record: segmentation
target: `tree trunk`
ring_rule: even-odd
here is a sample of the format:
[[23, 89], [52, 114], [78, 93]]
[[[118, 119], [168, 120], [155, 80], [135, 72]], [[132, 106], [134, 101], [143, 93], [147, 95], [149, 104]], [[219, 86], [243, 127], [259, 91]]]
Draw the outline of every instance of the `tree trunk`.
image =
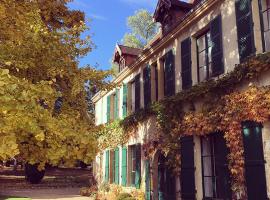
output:
[[30, 165], [32, 164], [26, 163], [25, 166], [25, 176], [26, 180], [32, 184], [36, 184], [40, 183], [44, 176], [45, 172], [45, 170], [39, 171], [38, 168], [38, 164]]

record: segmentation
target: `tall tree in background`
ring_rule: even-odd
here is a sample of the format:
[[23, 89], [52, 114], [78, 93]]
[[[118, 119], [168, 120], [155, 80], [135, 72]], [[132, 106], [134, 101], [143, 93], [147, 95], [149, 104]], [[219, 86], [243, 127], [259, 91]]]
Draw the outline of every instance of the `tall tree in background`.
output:
[[123, 44], [130, 47], [138, 48], [142, 48], [154, 37], [157, 32], [157, 25], [153, 20], [151, 13], [146, 10], [143, 9], [136, 11], [134, 15], [133, 16], [129, 16], [127, 20], [127, 26], [129, 27], [130, 31], [130, 32], [125, 34], [123, 40]]
[[87, 163], [93, 160], [98, 147], [93, 133], [95, 130], [93, 117], [87, 113], [87, 93], [85, 89], [86, 80], [96, 88], [101, 90], [112, 88], [105, 80], [110, 75], [110, 71], [99, 71], [89, 66], [78, 68], [78, 59], [92, 50], [91, 37], [81, 38], [81, 34], [88, 29], [85, 24], [84, 13], [74, 10], [70, 10], [67, 5], [70, 0], [0, 0], [0, 119], [0, 160], [5, 160], [11, 157], [18, 156], [30, 164], [38, 164], [40, 170], [48, 163], [57, 166], [60, 162], [71, 166], [77, 160], [82, 160]]

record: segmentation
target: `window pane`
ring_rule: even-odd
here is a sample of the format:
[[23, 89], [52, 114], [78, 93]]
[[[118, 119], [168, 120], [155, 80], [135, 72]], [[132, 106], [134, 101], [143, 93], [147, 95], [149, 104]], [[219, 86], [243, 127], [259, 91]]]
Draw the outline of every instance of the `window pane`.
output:
[[212, 171], [212, 158], [210, 157], [203, 157], [203, 170], [204, 174], [202, 175], [207, 176], [213, 176]]
[[207, 34], [207, 46], [210, 47], [212, 46], [211, 35], [210, 37], [210, 32], [207, 32], [206, 36]]
[[267, 31], [269, 28], [268, 14], [268, 13], [266, 10], [263, 14], [263, 21], [264, 27], [264, 31]]
[[207, 66], [203, 66], [199, 68], [199, 80], [202, 81], [206, 80], [207, 78]]
[[208, 197], [214, 197], [213, 192], [213, 186], [212, 177], [204, 177], [204, 187], [205, 195], [206, 199]]
[[200, 52], [206, 48], [205, 41], [205, 35], [204, 35], [199, 38], [197, 40], [198, 52]]
[[210, 139], [206, 137], [207, 138], [203, 138], [202, 141], [202, 151], [203, 149], [202, 155], [205, 156], [211, 156], [211, 150]]
[[265, 39], [264, 37], [265, 41], [265, 49], [266, 51], [270, 51], [270, 31], [266, 32], [265, 32], [264, 36], [265, 34]]
[[206, 51], [202, 51], [204, 52], [199, 53], [198, 57], [199, 55], [199, 65], [200, 67], [206, 65]]

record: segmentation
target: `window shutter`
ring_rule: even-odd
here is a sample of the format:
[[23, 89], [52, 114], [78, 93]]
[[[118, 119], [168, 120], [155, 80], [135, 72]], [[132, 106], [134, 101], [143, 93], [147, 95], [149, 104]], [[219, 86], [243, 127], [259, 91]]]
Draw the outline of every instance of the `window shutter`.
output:
[[150, 167], [150, 163], [149, 159], [145, 161], [145, 190], [146, 188], [145, 195], [145, 199], [147, 200], [151, 200], [151, 182]]
[[165, 68], [164, 71], [164, 95], [167, 96], [171, 96], [175, 94], [175, 75], [174, 58], [173, 51], [171, 50], [166, 54], [165, 58], [164, 67]]
[[127, 115], [127, 84], [124, 84], [123, 87], [123, 103], [122, 107], [123, 111], [123, 117], [126, 117]]
[[255, 53], [254, 37], [253, 30], [252, 9], [251, 4], [251, 0], [236, 0], [235, 4], [236, 14], [237, 33], [238, 37], [238, 47], [239, 51], [240, 61], [241, 62], [246, 58], [251, 55]]
[[114, 166], [115, 168], [115, 172], [114, 170], [115, 174], [114, 172], [115, 177], [114, 178], [114, 182], [115, 184], [119, 184], [119, 148], [117, 147], [114, 152], [115, 166]]
[[107, 150], [105, 154], [105, 181], [108, 182], [109, 182], [109, 150]]
[[107, 96], [107, 123], [111, 122], [110, 121], [110, 111], [111, 105], [110, 107], [111, 101], [110, 100], [110, 96], [111, 95]]
[[144, 83], [143, 81], [144, 87], [144, 106], [146, 107], [150, 104], [151, 100], [151, 71], [150, 66], [148, 66], [144, 68], [143, 73], [143, 77]]
[[193, 136], [189, 136], [185, 137], [182, 137], [180, 142], [181, 152], [181, 172], [180, 176], [181, 190], [181, 195], [182, 199], [195, 199], [195, 176], [194, 157], [194, 149]]
[[135, 182], [135, 186], [138, 190], [140, 188], [141, 178], [141, 144], [137, 144], [136, 147], [136, 167]]
[[182, 68], [181, 72], [182, 78], [182, 89], [187, 89], [191, 87], [192, 85], [192, 76], [191, 65], [192, 67], [191, 58], [191, 40], [192, 39], [188, 38], [181, 42], [181, 54]]
[[138, 111], [140, 108], [140, 74], [138, 74], [135, 78], [135, 111]]
[[119, 89], [116, 89], [116, 91], [114, 103], [114, 119], [118, 119], [119, 117]]
[[232, 194], [231, 189], [231, 185], [230, 174], [229, 170], [227, 157], [229, 152], [229, 150], [226, 145], [226, 142], [224, 138], [224, 134], [222, 133], [216, 133], [214, 136], [214, 151], [216, 178], [216, 187], [217, 197], [219, 197], [223, 199], [230, 199]]
[[122, 149], [122, 171], [121, 169], [122, 177], [122, 186], [126, 186], [127, 182], [127, 149], [128, 148], [124, 147]]
[[210, 27], [210, 31], [212, 46], [211, 56], [212, 58], [212, 74], [213, 76], [217, 76], [224, 73], [223, 51], [222, 38], [222, 20], [221, 15], [219, 15], [211, 22]]

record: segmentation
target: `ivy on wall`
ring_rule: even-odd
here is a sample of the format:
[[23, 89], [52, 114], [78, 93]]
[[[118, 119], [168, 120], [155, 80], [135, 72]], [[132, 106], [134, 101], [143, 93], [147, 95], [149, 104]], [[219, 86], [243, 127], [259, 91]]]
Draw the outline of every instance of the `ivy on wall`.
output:
[[[155, 141], [151, 141], [143, 146], [146, 156], [151, 156], [156, 149], [159, 149], [166, 153], [170, 152], [169, 161], [169, 165], [175, 169], [179, 174], [181, 163], [181, 159], [179, 141], [181, 137], [189, 135], [205, 136], [211, 133], [216, 132], [223, 134], [230, 152], [228, 157], [229, 167], [232, 178], [232, 183], [233, 199], [246, 199], [246, 196], [243, 147], [242, 134], [242, 121], [250, 121], [263, 122], [267, 121], [270, 115], [270, 87], [258, 87], [251, 85], [246, 89], [242, 91], [237, 91], [236, 87], [241, 85], [241, 83], [247, 82], [255, 79], [264, 72], [270, 70], [270, 53], [263, 53], [250, 58], [244, 63], [235, 66], [234, 70], [228, 73], [216, 80], [211, 80], [197, 84], [188, 90], [184, 90], [174, 96], [155, 103], [148, 107], [128, 116], [124, 120], [115, 122], [105, 126], [101, 135], [102, 140], [100, 140], [101, 147], [105, 148], [119, 145], [127, 142], [130, 135], [136, 134], [138, 125], [153, 115], [157, 117], [157, 124], [161, 130]], [[202, 103], [199, 109], [196, 106], [198, 102]]]

